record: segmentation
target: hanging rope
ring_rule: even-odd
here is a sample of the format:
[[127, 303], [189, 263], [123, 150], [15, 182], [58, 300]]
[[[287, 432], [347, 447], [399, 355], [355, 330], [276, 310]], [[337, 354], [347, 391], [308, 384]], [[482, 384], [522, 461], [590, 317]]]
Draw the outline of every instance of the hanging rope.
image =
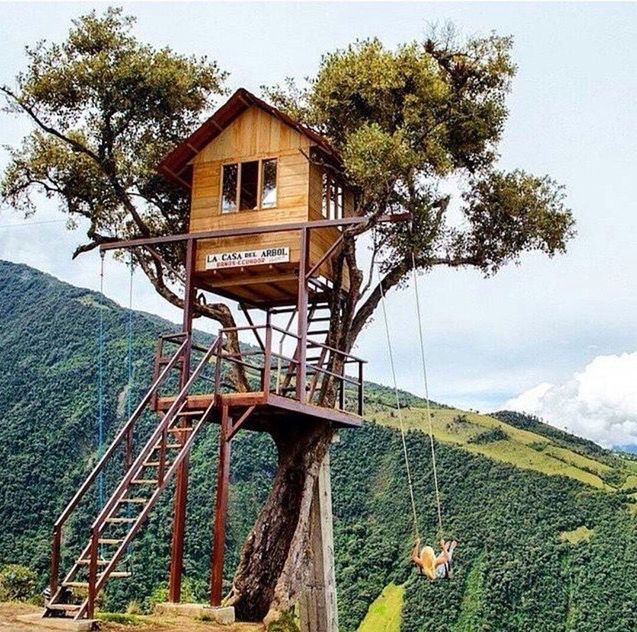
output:
[[394, 361], [393, 350], [389, 329], [386, 309], [385, 304], [385, 295], [381, 279], [380, 285], [381, 295], [381, 304], [384, 322], [389, 356], [393, 382], [396, 405], [399, 421], [404, 459], [413, 517], [413, 521], [415, 537], [419, 538], [418, 516], [417, 513], [412, 478], [405, 436], [405, 429], [403, 420]]
[[[98, 400], [97, 415], [97, 448], [98, 460], [103, 453], [104, 437], [104, 348], [105, 344], [104, 335], [104, 304], [97, 307], [99, 312], [98, 351], [98, 366], [97, 395]], [[104, 495], [105, 490], [104, 471], [99, 473], [97, 485], [98, 500], [98, 512], [103, 507], [105, 502]], [[105, 253], [101, 251], [100, 270], [100, 295], [102, 302], [104, 295], [104, 267]]]
[[414, 285], [416, 304], [419, 336], [421, 360], [425, 393], [427, 418], [431, 452], [433, 478], [434, 482], [436, 504], [439, 536], [443, 536], [443, 527], [441, 503], [439, 490], [435, 449], [433, 433], [433, 426], [429, 394], [427, 370], [424, 347], [424, 340], [417, 274], [414, 254], [412, 253], [412, 270]]

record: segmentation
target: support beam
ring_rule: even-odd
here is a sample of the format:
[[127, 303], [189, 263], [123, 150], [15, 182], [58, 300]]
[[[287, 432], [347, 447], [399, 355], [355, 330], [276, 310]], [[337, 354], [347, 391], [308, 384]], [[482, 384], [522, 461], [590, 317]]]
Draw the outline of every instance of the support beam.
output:
[[[188, 482], [189, 456], [185, 456], [176, 473], [174, 507], [169, 585], [169, 600], [176, 603], [180, 601], [182, 577]], [[180, 381], [180, 388], [184, 388], [188, 382], [190, 375], [191, 342], [194, 296], [194, 286], [193, 279], [196, 256], [196, 242], [188, 240], [186, 249], [184, 302], [183, 319], [183, 331], [186, 335], [189, 342], [184, 352]], [[188, 423], [182, 417], [181, 423], [184, 427]], [[180, 441], [186, 440], [181, 436]]]
[[222, 597], [226, 518], [228, 502], [231, 445], [230, 436], [232, 425], [227, 405], [222, 405], [222, 411], [220, 433], [220, 444], [217, 477], [217, 483], [211, 569], [210, 592], [210, 605], [218, 607], [221, 603]]
[[310, 520], [310, 542], [312, 557], [307, 586], [300, 600], [301, 632], [338, 632], [338, 615], [334, 560], [333, 527], [329, 451], [321, 465], [315, 487]]

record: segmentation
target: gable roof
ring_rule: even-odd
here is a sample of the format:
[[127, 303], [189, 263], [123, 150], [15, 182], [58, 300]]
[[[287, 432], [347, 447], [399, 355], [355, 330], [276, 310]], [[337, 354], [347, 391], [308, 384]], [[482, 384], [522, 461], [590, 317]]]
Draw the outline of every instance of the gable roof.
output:
[[296, 121], [280, 110], [260, 99], [245, 89], [240, 88], [206, 121], [187, 138], [163, 158], [157, 167], [159, 172], [183, 186], [189, 188], [188, 178], [184, 177], [192, 159], [207, 145], [218, 136], [235, 120], [249, 108], [253, 106], [258, 107], [305, 136], [314, 144], [340, 165], [341, 157], [325, 138], [308, 127]]

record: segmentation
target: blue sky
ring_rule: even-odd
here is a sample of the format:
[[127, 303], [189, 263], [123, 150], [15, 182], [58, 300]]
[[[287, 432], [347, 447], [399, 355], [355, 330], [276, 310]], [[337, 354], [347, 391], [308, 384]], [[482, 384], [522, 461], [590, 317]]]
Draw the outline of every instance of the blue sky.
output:
[[[428, 22], [452, 20], [464, 34], [482, 34], [492, 31], [515, 36], [513, 55], [519, 69], [509, 101], [510, 115], [501, 149], [501, 166], [549, 174], [567, 187], [568, 203], [578, 220], [578, 235], [566, 255], [552, 260], [531, 254], [521, 264], [485, 281], [473, 271], [438, 270], [421, 281], [432, 398], [482, 410], [496, 408], [543, 383], [558, 388], [574, 382], [598, 356], [619, 356], [637, 351], [637, 295], [633, 279], [637, 264], [637, 219], [633, 188], [637, 141], [637, 46], [637, 3], [386, 3], [128, 3], [126, 10], [138, 17], [136, 31], [140, 38], [159, 46], [168, 45], [183, 53], [207, 54], [230, 72], [229, 88], [243, 86], [258, 93], [260, 85], [279, 82], [287, 76], [301, 77], [315, 73], [322, 53], [367, 36], [378, 36], [389, 46], [423, 36]], [[82, 235], [66, 232], [61, 224], [42, 224], [26, 227], [0, 228], [0, 258], [26, 262], [70, 282], [96, 288], [97, 259], [91, 255], [72, 262], [69, 256]], [[8, 83], [24, 63], [23, 46], [42, 38], [63, 39], [72, 18], [92, 7], [104, 8], [107, 4], [3, 4], [0, 25], [2, 40], [0, 81]], [[422, 393], [414, 340], [416, 329], [412, 292], [391, 295], [390, 314], [401, 385]], [[390, 376], [381, 323], [377, 320], [364, 333], [357, 352], [370, 360], [369, 377], [389, 384]], [[165, 305], [139, 277], [136, 282], [135, 306], [176, 319], [177, 313]], [[542, 395], [526, 405], [558, 425], [567, 425], [586, 435], [588, 426], [569, 419], [564, 410], [542, 404]], [[126, 271], [109, 262], [106, 292], [121, 303], [127, 302]], [[0, 118], [0, 144], [15, 144], [27, 128], [26, 124], [3, 114]], [[54, 209], [44, 205], [34, 222], [60, 218]], [[2, 208], [0, 226], [22, 222], [20, 217]], [[0, 167], [6, 163], [6, 151], [0, 150]], [[621, 376], [630, 369], [620, 362]], [[600, 429], [588, 433], [599, 440]]]

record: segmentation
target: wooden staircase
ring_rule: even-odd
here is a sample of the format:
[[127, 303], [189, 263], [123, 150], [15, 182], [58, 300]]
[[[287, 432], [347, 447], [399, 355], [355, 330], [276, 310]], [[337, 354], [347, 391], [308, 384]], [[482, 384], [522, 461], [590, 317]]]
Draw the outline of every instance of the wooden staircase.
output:
[[[190, 340], [187, 336], [173, 356], [165, 359], [162, 370], [136, 410], [124, 426], [55, 524], [51, 574], [50, 599], [45, 607], [44, 617], [71, 616], [75, 619], [93, 618], [96, 598], [109, 579], [127, 577], [131, 574], [118, 568], [130, 543], [143, 524], [162, 492], [190, 451], [193, 444], [205, 424], [211, 420], [216, 411], [214, 396], [207, 408], [200, 410], [187, 410], [187, 399], [195, 384], [218, 351], [220, 342], [216, 341], [206, 351], [187, 381], [137, 454], [132, 453], [133, 435], [136, 423], [156, 398], [171, 369], [180, 367], [190, 359]], [[63, 525], [116, 452], [121, 446], [126, 450], [124, 459], [125, 467], [121, 480], [91, 525], [89, 537], [80, 554], [58, 585]]]

